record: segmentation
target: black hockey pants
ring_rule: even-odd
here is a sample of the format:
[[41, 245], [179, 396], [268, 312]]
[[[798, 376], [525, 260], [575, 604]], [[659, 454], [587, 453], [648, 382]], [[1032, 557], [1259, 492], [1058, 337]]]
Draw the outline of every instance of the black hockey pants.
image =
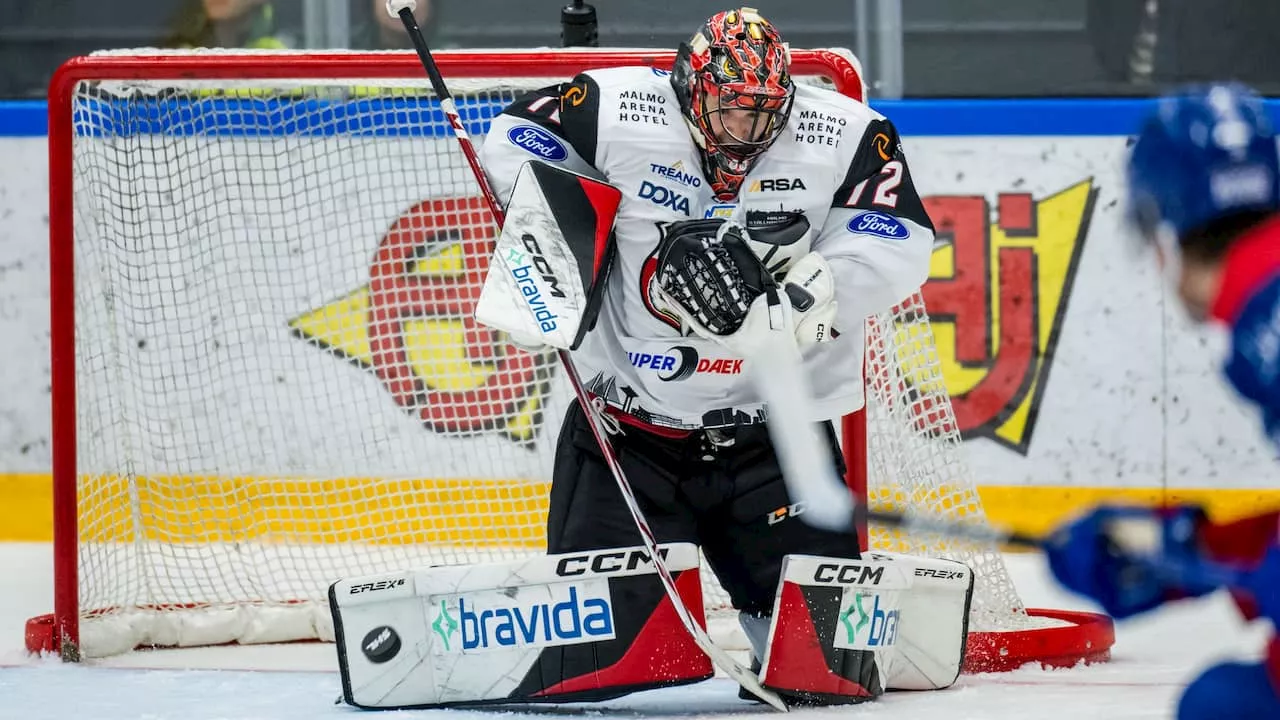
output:
[[[731, 429], [733, 444], [727, 447], [714, 446], [703, 431], [674, 440], [623, 424], [623, 432], [609, 437], [658, 542], [692, 542], [700, 546], [715, 574], [730, 595], [734, 608], [755, 614], [771, 613], [784, 556], [794, 553], [859, 558], [858, 540], [852, 529], [847, 534], [823, 530], [805, 524], [788, 495], [766, 426], [752, 425]], [[640, 545], [642, 539], [594, 439], [582, 409], [575, 403], [566, 414], [556, 452], [547, 528], [548, 552], [557, 553]], [[832, 449], [840, 478], [845, 469], [831, 423], [822, 426]]]

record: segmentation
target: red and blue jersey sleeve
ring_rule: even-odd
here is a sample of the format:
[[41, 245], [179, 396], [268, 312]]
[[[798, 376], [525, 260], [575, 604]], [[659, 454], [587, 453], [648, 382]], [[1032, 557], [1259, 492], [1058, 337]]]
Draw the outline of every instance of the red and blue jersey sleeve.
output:
[[[1234, 243], [1225, 258], [1219, 293], [1211, 309], [1213, 317], [1228, 324], [1231, 331], [1231, 350], [1224, 369], [1228, 381], [1241, 395], [1259, 408], [1266, 434], [1280, 447], [1280, 219], [1271, 219]], [[1258, 566], [1269, 549], [1280, 543], [1280, 513], [1271, 512], [1223, 524], [1207, 524], [1201, 528], [1200, 539], [1206, 555], [1215, 560], [1245, 566]], [[1266, 666], [1274, 687], [1280, 690], [1280, 638], [1273, 636], [1267, 648]], [[1233, 591], [1233, 596], [1244, 615], [1251, 619], [1261, 614], [1258, 599], [1245, 592]], [[1280, 593], [1280, 573], [1273, 577], [1258, 577], [1261, 588]], [[1258, 571], [1267, 571], [1275, 566], [1264, 562]], [[1271, 617], [1272, 621], [1280, 625], [1280, 618]]]
[[[1280, 574], [1275, 573], [1275, 564], [1262, 563], [1264, 555], [1280, 541], [1280, 512], [1270, 512], [1264, 514], [1245, 518], [1227, 523], [1205, 525], [1200, 528], [1199, 539], [1205, 555], [1213, 560], [1238, 566], [1256, 567], [1256, 572], [1265, 574], [1255, 579], [1255, 587], [1261, 592], [1269, 593], [1273, 598], [1280, 589]], [[1275, 612], [1265, 612], [1268, 607], [1274, 608], [1274, 602], [1267, 602], [1266, 598], [1260, 599], [1245, 591], [1233, 589], [1231, 595], [1244, 616], [1251, 620], [1265, 614], [1273, 624], [1280, 626], [1280, 618], [1271, 617]], [[1265, 665], [1273, 687], [1280, 693], [1280, 638], [1273, 633], [1266, 650]]]
[[1246, 399], [1259, 408], [1264, 429], [1273, 442], [1280, 446], [1280, 220], [1270, 220], [1237, 241], [1226, 255], [1219, 293], [1211, 309], [1213, 317], [1229, 325], [1231, 333], [1231, 348], [1224, 370], [1229, 383]]

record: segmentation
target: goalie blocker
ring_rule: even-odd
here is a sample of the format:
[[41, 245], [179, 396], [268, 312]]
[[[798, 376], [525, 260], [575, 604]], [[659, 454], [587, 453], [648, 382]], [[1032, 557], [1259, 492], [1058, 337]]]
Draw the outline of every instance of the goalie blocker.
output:
[[[710, 679], [714, 667], [684, 629], [658, 581], [649, 556], [639, 547], [543, 556], [516, 562], [431, 568], [338, 581], [329, 591], [345, 703], [368, 709], [605, 700], [642, 690]], [[877, 554], [862, 560], [793, 555], [786, 560], [770, 626], [761, 634], [745, 621], [757, 657], [763, 656], [761, 682], [792, 704], [834, 704], [866, 701], [889, 689], [935, 689], [952, 685], [962, 666], [973, 577], [968, 567], [949, 561]], [[698, 621], [704, 618], [696, 546], [681, 542], [661, 547], [682, 599]]]
[[507, 332], [518, 346], [533, 348], [548, 346], [563, 349], [576, 349], [593, 326], [603, 300], [604, 287], [614, 256], [613, 220], [622, 197], [618, 189], [606, 183], [536, 160], [525, 163], [518, 172], [506, 209], [506, 216], [474, 314], [477, 322]]

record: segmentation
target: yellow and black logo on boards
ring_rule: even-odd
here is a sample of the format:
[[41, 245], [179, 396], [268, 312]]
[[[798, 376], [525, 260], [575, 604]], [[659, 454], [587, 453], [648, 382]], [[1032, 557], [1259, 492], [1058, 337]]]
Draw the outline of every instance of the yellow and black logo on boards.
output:
[[[922, 200], [938, 232], [929, 279], [922, 292], [931, 321], [946, 388], [952, 398], [956, 427], [965, 438], [986, 437], [1020, 454], [1027, 454], [1057, 346], [1097, 194], [1091, 178], [1038, 200], [1026, 193], [999, 193], [995, 214], [986, 196], [934, 196]], [[921, 402], [917, 422], [923, 432], [935, 412]]]
[[475, 322], [472, 311], [483, 286], [496, 237], [495, 228], [483, 197], [428, 199], [409, 208], [393, 223], [377, 246], [366, 284], [288, 321], [296, 336], [375, 375], [390, 398], [432, 432], [460, 437], [497, 432], [521, 444], [533, 443], [540, 429], [555, 360], [549, 353], [531, 354], [518, 350], [496, 331]]

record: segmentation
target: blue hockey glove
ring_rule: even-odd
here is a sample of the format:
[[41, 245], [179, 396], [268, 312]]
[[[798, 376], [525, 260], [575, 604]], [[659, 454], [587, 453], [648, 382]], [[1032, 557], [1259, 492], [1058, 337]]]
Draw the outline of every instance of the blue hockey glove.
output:
[[1171, 599], [1204, 593], [1214, 589], [1184, 570], [1200, 563], [1196, 540], [1197, 529], [1204, 516], [1199, 508], [1183, 507], [1166, 509], [1102, 506], [1053, 533], [1046, 544], [1046, 554], [1053, 573], [1064, 586], [1097, 602], [1114, 618], [1124, 618], [1152, 609]]
[[1248, 593], [1256, 604], [1259, 615], [1271, 621], [1275, 627], [1280, 627], [1280, 546], [1273, 546], [1269, 548], [1259, 564], [1247, 573], [1242, 573], [1241, 589]]

